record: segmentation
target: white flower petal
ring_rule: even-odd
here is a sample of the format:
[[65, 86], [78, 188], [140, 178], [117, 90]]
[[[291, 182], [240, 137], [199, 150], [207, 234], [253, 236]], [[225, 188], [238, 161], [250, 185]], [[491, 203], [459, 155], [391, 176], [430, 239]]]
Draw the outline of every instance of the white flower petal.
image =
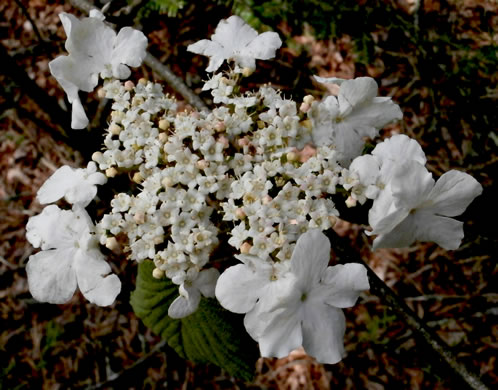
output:
[[250, 335], [254, 338], [253, 334], [258, 334], [256, 340], [259, 344], [260, 352], [262, 357], [274, 357], [281, 358], [286, 356], [293, 350], [301, 346], [303, 341], [300, 317], [297, 312], [300, 310], [298, 306], [293, 310], [285, 309], [272, 312], [260, 313], [253, 317], [249, 311], [244, 320], [244, 324]]
[[416, 233], [417, 227], [415, 224], [415, 219], [413, 215], [409, 214], [407, 217], [389, 231], [376, 237], [373, 243], [373, 250], [381, 248], [401, 248], [410, 246], [416, 239]]
[[446, 250], [454, 250], [459, 247], [464, 236], [463, 223], [454, 219], [442, 216], [435, 215], [430, 212], [426, 212], [424, 209], [416, 213], [416, 225], [415, 240], [434, 242]]
[[79, 289], [87, 300], [99, 306], [108, 306], [112, 304], [121, 290], [121, 283], [119, 279], [115, 274], [111, 274], [111, 268], [97, 248], [89, 251], [77, 250], [74, 261], [75, 273], [77, 277], [78, 285]]
[[29, 289], [34, 298], [41, 302], [46, 302], [56, 304], [60, 304], [68, 302], [71, 298], [76, 290], [77, 282], [73, 267], [73, 259], [76, 249], [67, 248], [53, 250], [43, 251], [31, 256], [30, 257], [26, 267]]
[[244, 57], [250, 57], [263, 60], [267, 60], [275, 57], [275, 53], [278, 48], [283, 44], [278, 34], [274, 32], [266, 32], [259, 35], [250, 42], [242, 51]]
[[54, 248], [52, 240], [52, 227], [58, 226], [61, 209], [53, 204], [44, 208], [40, 214], [30, 217], [26, 226], [26, 237], [33, 247], [42, 249], [43, 250]]
[[422, 165], [425, 165], [426, 161], [426, 157], [419, 143], [415, 140], [403, 134], [395, 135], [376, 145], [371, 154], [377, 157], [383, 164], [390, 165], [397, 165], [389, 162], [397, 162], [399, 163], [404, 161], [413, 160], [418, 162]]
[[326, 78], [315, 75], [314, 74], [314, 79], [318, 82], [327, 84], [327, 83], [339, 85], [340, 86], [346, 79], [339, 78], [335, 77], [332, 77]]
[[318, 293], [323, 297], [323, 301], [329, 305], [339, 308], [345, 308], [354, 306], [361, 292], [370, 289], [367, 273], [367, 269], [362, 264], [348, 263], [350, 264], [338, 265], [331, 267], [327, 267], [325, 274], [321, 281], [323, 285]]
[[426, 200], [429, 194], [433, 188], [435, 183], [431, 173], [421, 164], [412, 160], [413, 161], [408, 161], [398, 166], [393, 173], [392, 179], [390, 183], [392, 193], [396, 207], [401, 208], [405, 208], [409, 210], [413, 209]]
[[327, 364], [334, 364], [340, 361], [345, 356], [344, 343], [344, 338], [346, 322], [342, 310], [322, 304], [318, 304], [313, 306], [305, 305], [303, 318], [307, 319], [302, 323], [303, 343], [303, 347], [308, 354], [316, 358], [319, 362]]
[[237, 313], [246, 313], [252, 309], [262, 294], [263, 294], [267, 284], [270, 283], [270, 272], [265, 273], [256, 271], [243, 264], [239, 264], [228, 268], [222, 273], [217, 282], [215, 291], [216, 297], [222, 306], [228, 310]]
[[378, 88], [377, 84], [373, 78], [367, 77], [359, 77], [354, 79], [345, 81], [341, 84], [338, 96], [339, 104], [341, 108], [340, 112], [341, 116], [345, 116], [351, 113], [351, 112], [355, 107], [372, 99], [377, 96]]
[[218, 270], [214, 268], [210, 268], [212, 269], [207, 269], [200, 272], [197, 278], [193, 283], [193, 286], [201, 292], [203, 296], [211, 298], [215, 297], [215, 290], [217, 281], [220, 275]]
[[62, 198], [69, 189], [78, 183], [79, 175], [75, 173], [74, 169], [68, 166], [62, 166], [53, 173], [44, 183], [37, 192], [37, 200], [42, 204], [52, 203]]
[[461, 215], [472, 201], [476, 197], [482, 193], [482, 186], [471, 176], [465, 173], [456, 170], [452, 170], [442, 175], [437, 181], [434, 187], [428, 197], [432, 203], [430, 209], [435, 213], [449, 217]]
[[308, 285], [312, 285], [318, 282], [326, 268], [330, 259], [330, 242], [326, 236], [318, 229], [312, 229], [300, 236], [297, 242], [291, 258], [291, 271], [297, 276], [301, 283]]
[[[148, 40], [142, 32], [129, 27], [123, 27], [118, 34], [114, 46], [112, 60], [113, 68], [115, 64], [124, 64], [133, 67], [137, 67], [141, 65], [146, 55], [146, 51]], [[129, 77], [129, 75], [114, 75], [115, 77], [120, 79]]]
[[176, 298], [171, 304], [168, 310], [168, 316], [172, 318], [178, 319], [186, 317], [196, 311], [200, 302], [201, 297], [198, 289], [194, 288], [187, 288], [188, 294], [188, 298], [181, 295]]

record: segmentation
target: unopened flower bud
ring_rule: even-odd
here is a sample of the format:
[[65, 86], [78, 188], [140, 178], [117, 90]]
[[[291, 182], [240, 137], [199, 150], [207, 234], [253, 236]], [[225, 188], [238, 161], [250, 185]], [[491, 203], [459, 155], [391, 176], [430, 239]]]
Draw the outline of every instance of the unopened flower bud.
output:
[[105, 173], [107, 177], [112, 178], [116, 176], [118, 172], [116, 168], [112, 167], [107, 169], [106, 169]]
[[119, 248], [120, 247], [118, 242], [114, 236], [110, 237], [109, 236], [106, 240], [105, 245], [107, 248], [114, 252], [118, 250]]
[[163, 130], [167, 130], [169, 128], [170, 124], [168, 120], [162, 119], [161, 119], [158, 124], [159, 129]]
[[97, 93], [97, 96], [100, 98], [105, 98], [106, 94], [106, 92], [104, 88], [100, 88]]
[[295, 151], [291, 151], [287, 153], [286, 157], [288, 161], [293, 162], [298, 160], [299, 156]]
[[312, 95], [307, 95], [303, 98], [303, 102], [311, 106], [311, 105], [315, 99]]
[[245, 242], [241, 245], [240, 250], [241, 254], [248, 254], [250, 251], [252, 247], [251, 243]]
[[103, 159], [103, 153], [99, 151], [92, 153], [92, 160], [98, 163]]
[[109, 128], [109, 132], [114, 135], [119, 135], [119, 134], [122, 130], [121, 126], [115, 123], [112, 123]]
[[158, 268], [155, 268], [152, 273], [153, 278], [158, 279], [162, 279], [164, 277], [165, 273], [164, 271]]
[[138, 224], [142, 224], [145, 223], [145, 214], [142, 212], [137, 212], [133, 217], [134, 221]]
[[237, 142], [239, 146], [245, 146], [249, 144], [249, 141], [247, 137], [239, 138]]
[[138, 83], [142, 85], [146, 85], [148, 81], [146, 78], [140, 78], [138, 82]]
[[247, 77], [251, 75], [254, 71], [254, 69], [248, 67], [244, 67], [242, 70], [242, 75], [245, 77]]
[[217, 132], [221, 132], [225, 130], [226, 128], [226, 126], [224, 122], [222, 121], [220, 121], [215, 124], [214, 128]]
[[265, 205], [269, 204], [272, 200], [272, 197], [268, 195], [265, 195], [262, 199], [262, 203]]
[[265, 127], [265, 123], [263, 121], [259, 120], [257, 122], [257, 126], [259, 129], [263, 129]]
[[299, 153], [299, 161], [303, 163], [307, 161], [312, 157], [316, 155], [316, 148], [312, 146], [309, 144], [307, 144]]
[[163, 144], [167, 142], [168, 138], [168, 137], [166, 133], [159, 133], [158, 138], [159, 142]]
[[246, 214], [242, 208], [237, 208], [235, 211], [235, 216], [239, 219], [241, 220], [245, 218], [246, 216]]
[[346, 201], [346, 205], [348, 208], [355, 207], [357, 203], [356, 199], [355, 199], [350, 196], [349, 196]]
[[328, 216], [331, 227], [332, 228], [336, 225], [337, 221], [337, 217], [333, 215], [329, 215], [331, 216]]
[[225, 137], [224, 136], [220, 136], [217, 140], [217, 142], [221, 143], [222, 144], [224, 149], [225, 149], [229, 147], [229, 140]]
[[130, 80], [128, 80], [124, 83], [124, 87], [126, 91], [131, 91], [135, 87], [134, 83]]
[[197, 161], [197, 166], [198, 168], [203, 170], [209, 167], [210, 164], [209, 161], [203, 160], [205, 159], [201, 159]]
[[140, 184], [144, 179], [141, 173], [139, 172], [135, 172], [135, 174], [134, 174], [132, 179], [135, 183]]
[[299, 108], [301, 112], [305, 113], [309, 111], [310, 107], [310, 105], [304, 102], [300, 105], [300, 108]]
[[161, 182], [161, 183], [164, 188], [168, 188], [172, 186], [173, 184], [173, 180], [169, 177], [164, 177]]

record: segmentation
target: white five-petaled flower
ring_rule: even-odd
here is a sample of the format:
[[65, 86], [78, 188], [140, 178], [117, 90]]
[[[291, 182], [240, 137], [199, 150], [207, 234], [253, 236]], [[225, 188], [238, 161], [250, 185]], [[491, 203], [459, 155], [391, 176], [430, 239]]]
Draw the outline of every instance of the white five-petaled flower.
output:
[[97, 86], [99, 73], [104, 78], [114, 77], [121, 79], [129, 77], [130, 69], [126, 66], [139, 67], [146, 55], [147, 39], [143, 33], [129, 27], [122, 28], [117, 35], [113, 30], [104, 23], [104, 16], [98, 10], [91, 10], [90, 17], [80, 20], [70, 14], [63, 13], [59, 15], [67, 36], [65, 46], [70, 56], [60, 56], [49, 63], [50, 71], [60, 84], [68, 96], [68, 100], [72, 105], [72, 117], [71, 128], [76, 129], [84, 129], [88, 124], [88, 119], [83, 108], [78, 94], [79, 90], [90, 92]]
[[107, 306], [113, 303], [121, 288], [121, 283], [117, 276], [111, 273], [111, 268], [98, 248], [97, 238], [92, 233], [94, 227], [87, 212], [81, 208], [76, 208], [72, 210], [62, 210], [54, 205], [49, 205], [38, 215], [30, 218], [27, 225], [27, 239], [35, 248], [40, 247], [42, 251], [30, 256], [26, 269], [27, 271], [29, 289], [34, 298], [42, 302], [61, 304], [69, 301], [78, 287], [87, 300], [100, 306]]
[[[339, 162], [347, 166], [353, 159], [361, 154], [365, 137], [373, 138], [378, 135], [378, 130], [391, 122], [402, 118], [402, 113], [398, 105], [393, 102], [390, 97], [377, 97], [378, 87], [374, 79], [367, 77], [360, 77], [352, 80], [341, 80], [339, 93], [337, 97], [329, 96], [321, 102], [314, 102], [308, 114], [313, 123], [312, 140], [316, 146], [327, 145], [335, 145], [336, 149], [340, 154]], [[337, 78], [331, 82], [337, 83]]]
[[86, 168], [79, 168], [75, 169], [68, 166], [63, 166], [56, 170], [45, 182], [40, 188], [37, 193], [37, 199], [42, 204], [46, 204], [54, 202], [64, 197], [68, 203], [85, 207], [90, 203], [97, 193], [97, 189], [96, 185], [101, 185], [107, 183], [107, 178], [103, 173], [97, 172], [96, 164], [93, 162], [89, 162]]
[[[271, 263], [251, 256], [238, 256], [244, 263], [229, 268], [220, 276], [216, 289], [216, 297], [224, 307], [233, 312], [246, 313], [244, 323], [247, 331], [259, 344], [261, 355], [265, 357], [283, 357], [299, 346], [303, 346], [306, 351], [320, 362], [332, 364], [341, 360], [344, 354], [343, 338], [345, 330], [345, 318], [341, 308], [350, 307], [354, 305], [361, 291], [369, 288], [366, 268], [359, 264], [350, 264], [327, 267], [330, 256], [330, 242], [322, 232], [314, 229], [303, 234], [298, 240], [290, 261], [287, 264], [287, 269], [278, 274]], [[275, 263], [282, 267], [283, 263]]]
[[376, 219], [368, 218], [373, 230], [370, 234], [378, 235], [374, 241], [374, 249], [385, 247], [389, 248], [410, 246], [415, 240], [435, 242], [445, 249], [449, 250], [458, 248], [464, 235], [463, 228], [463, 223], [452, 218], [463, 213], [472, 200], [482, 193], [482, 186], [473, 178], [469, 175], [460, 171], [452, 170], [442, 175], [436, 183], [431, 174], [422, 164], [414, 160], [409, 160], [396, 167], [389, 182], [388, 195], [382, 204], [384, 213], [380, 218], [381, 209], [377, 210]]
[[273, 32], [267, 32], [260, 34], [246, 23], [238, 16], [232, 16], [227, 19], [220, 22], [210, 40], [204, 39], [188, 46], [187, 50], [194, 53], [204, 55], [210, 57], [209, 67], [205, 71], [212, 72], [217, 70], [225, 60], [233, 60], [241, 68], [255, 69], [255, 59], [260, 59], [265, 60], [273, 58], [276, 50], [280, 47], [282, 43], [277, 33]]

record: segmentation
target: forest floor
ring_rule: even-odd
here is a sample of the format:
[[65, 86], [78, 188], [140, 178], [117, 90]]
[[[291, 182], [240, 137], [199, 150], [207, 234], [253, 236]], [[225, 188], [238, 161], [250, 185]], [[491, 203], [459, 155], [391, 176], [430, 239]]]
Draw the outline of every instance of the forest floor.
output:
[[[298, 349], [285, 359], [260, 359], [255, 367], [256, 377], [250, 384], [228, 376], [222, 369], [184, 362], [136, 318], [128, 301], [137, 265], [122, 261], [115, 269], [126, 287], [113, 306], [104, 309], [88, 303], [78, 292], [67, 305], [40, 304], [32, 298], [28, 290], [25, 268], [29, 256], [35, 252], [24, 237], [27, 220], [43, 208], [35, 199], [37, 189], [60, 165], [83, 166], [89, 157], [80, 143], [84, 137], [101, 137], [99, 130], [106, 120], [106, 106], [89, 105], [94, 118], [87, 134], [68, 131], [68, 112], [62, 108], [65, 94], [48, 71], [48, 62], [64, 52], [65, 35], [57, 14], [64, 11], [82, 15], [65, 1], [17, 0], [0, 4], [0, 47], [8, 58], [0, 68], [0, 389], [104, 389], [108, 388], [233, 389], [453, 389], [462, 387], [403, 322], [376, 296], [366, 292], [354, 308], [346, 310], [347, 324], [345, 344], [348, 356], [336, 365], [322, 365]], [[324, 40], [310, 28], [299, 29], [292, 23], [267, 15], [266, 21], [284, 37], [284, 46], [274, 61], [259, 64], [253, 83], [268, 82], [297, 99], [311, 92], [323, 95], [326, 91], [313, 81], [311, 75], [344, 77], [371, 76], [379, 82], [380, 96], [391, 96], [404, 111], [404, 121], [383, 131], [381, 136], [402, 132], [419, 140], [427, 155], [429, 168], [436, 177], [451, 169], [460, 169], [474, 176], [485, 189], [460, 219], [465, 222], [465, 238], [460, 249], [448, 252], [433, 244], [417, 244], [408, 249], [371, 251], [361, 225], [339, 224], [338, 233], [349, 236], [369, 266], [447, 343], [454, 355], [492, 389], [497, 387], [498, 316], [496, 211], [497, 129], [498, 2], [483, 0], [425, 0], [420, 10], [413, 10], [414, 1], [377, 1], [367, 15], [379, 18], [362, 37], [369, 40], [367, 45], [358, 45], [359, 35], [343, 34]], [[219, 20], [231, 14], [230, 9], [214, 2], [194, 2], [180, 10], [174, 18], [149, 11], [139, 19], [149, 40], [149, 50], [185, 81], [189, 87], [210, 103], [209, 96], [200, 94], [206, 59], [186, 53], [186, 45], [210, 36]], [[143, 65], [136, 73], [150, 79], [157, 77]], [[359, 7], [366, 7], [363, 1], [357, 1]]]

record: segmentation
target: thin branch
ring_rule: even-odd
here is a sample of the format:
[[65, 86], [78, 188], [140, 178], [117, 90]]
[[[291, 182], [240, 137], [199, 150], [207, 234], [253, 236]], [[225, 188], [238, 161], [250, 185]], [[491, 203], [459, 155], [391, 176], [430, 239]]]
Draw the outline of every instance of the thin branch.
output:
[[40, 42], [41, 43], [45, 42], [36, 24], [32, 18], [31, 17], [27, 9], [21, 1], [22, 0], [15, 0], [16, 4], [20, 7], [22, 11], [32, 26], [34, 31]]
[[364, 265], [367, 269], [371, 292], [379, 297], [384, 304], [396, 312], [413, 331], [416, 335], [420, 336], [441, 360], [445, 362], [457, 376], [467, 384], [469, 388], [476, 390], [486, 390], [488, 389], [480, 380], [476, 375], [468, 371], [466, 367], [458, 362], [453, 354], [448, 347], [439, 337], [436, 333], [425, 325], [421, 320], [392, 289], [388, 287], [360, 257], [358, 253], [342, 238], [332, 231], [327, 231], [332, 247], [341, 261], [359, 263]]
[[[148, 52], [147, 52], [144, 63], [148, 66], [162, 78], [190, 104], [200, 111], [207, 110], [208, 109], [204, 102], [185, 84], [181, 78], [174, 74], [168, 66], [162, 63], [156, 58]], [[70, 3], [81, 11], [88, 12], [92, 9], [96, 9], [96, 7], [85, 0], [70, 0]]]

